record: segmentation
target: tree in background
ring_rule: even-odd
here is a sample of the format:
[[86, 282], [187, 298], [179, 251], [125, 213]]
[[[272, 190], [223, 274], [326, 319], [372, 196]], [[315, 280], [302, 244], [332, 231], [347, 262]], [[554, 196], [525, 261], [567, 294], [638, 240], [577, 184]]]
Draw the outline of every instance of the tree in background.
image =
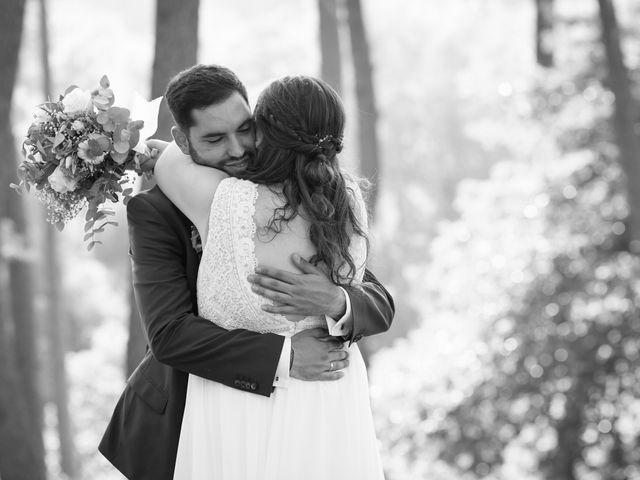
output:
[[375, 219], [376, 205], [378, 195], [380, 176], [377, 122], [378, 115], [375, 98], [375, 93], [372, 64], [360, 0], [346, 0], [351, 47], [352, 59], [354, 67], [357, 112], [358, 150], [361, 174], [373, 183], [368, 200], [371, 217]]
[[[3, 304], [0, 322], [0, 349], [2, 353], [0, 395], [0, 474], [4, 480], [34, 480], [45, 479], [44, 449], [42, 435], [42, 408], [36, 380], [36, 366], [34, 321], [31, 267], [31, 257], [23, 255], [11, 255], [3, 260], [3, 286], [8, 287], [9, 298], [3, 290]], [[0, 164], [0, 177], [5, 180], [15, 178], [16, 156], [14, 139], [11, 130], [10, 114], [20, 46], [25, 4], [24, 0], [13, 0], [3, 5], [4, 11], [0, 21], [0, 41], [4, 47], [0, 51], [0, 60], [3, 66], [0, 78], [0, 140], [4, 146], [3, 158]], [[21, 250], [26, 250], [26, 220], [22, 198], [7, 188], [0, 188], [0, 219], [2, 219], [4, 248], [10, 241]], [[1, 254], [6, 255], [10, 249], [3, 248]]]
[[[44, 262], [45, 279], [44, 286], [47, 307], [45, 324], [46, 338], [49, 347], [48, 351], [51, 361], [47, 363], [47, 372], [51, 375], [49, 384], [53, 391], [53, 402], [56, 408], [57, 428], [59, 442], [60, 464], [61, 471], [71, 480], [77, 478], [77, 465], [72, 421], [69, 411], [69, 384], [66, 372], [65, 355], [68, 349], [65, 339], [69, 330], [68, 325], [63, 319], [68, 318], [68, 314], [63, 309], [62, 277], [60, 267], [60, 257], [58, 249], [59, 241], [59, 232], [50, 224], [46, 223], [44, 227], [45, 236], [42, 255]], [[39, 0], [41, 58], [43, 85], [43, 98], [54, 99], [52, 88], [51, 71], [49, 61], [49, 35], [47, 9], [47, 0]], [[42, 216], [46, 218], [46, 211]]]
[[[358, 163], [361, 175], [371, 181], [371, 189], [368, 196], [369, 217], [374, 218], [379, 179], [378, 142], [376, 125], [377, 113], [375, 103], [373, 77], [368, 44], [359, 0], [347, 0], [346, 8], [348, 16], [348, 23], [342, 26], [347, 29], [350, 35], [351, 57], [354, 70], [358, 142]], [[340, 26], [338, 10], [344, 6], [342, 1], [330, 0], [318, 0], [321, 61], [321, 77], [336, 89], [338, 93], [342, 93], [342, 59], [340, 41]], [[367, 340], [359, 343], [365, 362], [368, 364], [372, 349]]]
[[[188, 0], [177, 2], [170, 0], [157, 0], [156, 9], [156, 38], [152, 78], [151, 98], [156, 98], [163, 95], [167, 84], [174, 75], [197, 63], [198, 37], [198, 16], [199, 0]], [[131, 286], [131, 310], [129, 322], [129, 338], [127, 346], [127, 376], [134, 370], [144, 355], [146, 340], [143, 334], [140, 318], [134, 299], [133, 290]], [[173, 119], [163, 98], [158, 121], [158, 128], [155, 137], [167, 141], [171, 140], [170, 130], [173, 125]], [[148, 181], [143, 181], [142, 189], [150, 188], [153, 184]]]
[[554, 0], [536, 0], [536, 59], [538, 64], [544, 67], [553, 67], [553, 10]]
[[[199, 0], [188, 0], [177, 3], [170, 0], [157, 0], [156, 7], [156, 34], [152, 78], [151, 98], [162, 96], [170, 79], [179, 72], [197, 63], [198, 39], [198, 20]], [[165, 140], [171, 140], [170, 130], [173, 125], [173, 120], [166, 104], [166, 100], [163, 99], [158, 125], [158, 129], [155, 137]]]
[[319, 22], [320, 45], [321, 57], [321, 78], [334, 88], [339, 95], [342, 91], [342, 59], [340, 43], [339, 26], [336, 0], [318, 0]]
[[640, 133], [636, 128], [639, 110], [637, 101], [632, 94], [629, 78], [628, 70], [625, 64], [620, 43], [619, 29], [613, 4], [611, 0], [598, 0], [600, 8], [600, 17], [602, 32], [602, 41], [604, 45], [608, 67], [608, 85], [615, 97], [614, 112], [614, 124], [619, 155], [619, 162], [625, 173], [627, 188], [627, 199], [629, 206], [629, 216], [626, 223], [629, 230], [630, 240], [635, 243], [636, 254], [640, 249], [640, 187]]

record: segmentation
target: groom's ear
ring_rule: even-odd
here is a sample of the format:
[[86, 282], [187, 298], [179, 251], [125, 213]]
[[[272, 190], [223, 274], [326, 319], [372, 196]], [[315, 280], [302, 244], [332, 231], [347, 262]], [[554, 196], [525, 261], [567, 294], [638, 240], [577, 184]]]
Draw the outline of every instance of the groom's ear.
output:
[[182, 152], [183, 154], [188, 155], [190, 154], [189, 147], [189, 143], [187, 135], [177, 126], [172, 126], [171, 133], [173, 138], [175, 142]]

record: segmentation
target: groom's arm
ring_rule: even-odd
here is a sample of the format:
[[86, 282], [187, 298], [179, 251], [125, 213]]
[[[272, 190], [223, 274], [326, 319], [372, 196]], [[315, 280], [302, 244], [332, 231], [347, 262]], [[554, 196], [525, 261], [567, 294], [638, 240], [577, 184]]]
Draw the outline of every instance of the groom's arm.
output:
[[395, 313], [395, 308], [392, 296], [378, 280], [372, 272], [365, 270], [363, 281], [359, 286], [345, 286], [351, 304], [352, 316], [352, 330], [348, 336], [350, 342], [357, 342], [365, 336], [369, 336], [387, 331], [390, 327]]
[[201, 317], [195, 315], [186, 272], [185, 246], [180, 240], [180, 232], [167, 219], [166, 211], [164, 215], [144, 196], [138, 196], [131, 199], [127, 207], [134, 291], [149, 346], [157, 360], [174, 368], [233, 387], [239, 377], [251, 379], [256, 388], [248, 390], [267, 396], [271, 394], [276, 370], [282, 350], [284, 337], [273, 334], [261, 334], [241, 329], [228, 331]]

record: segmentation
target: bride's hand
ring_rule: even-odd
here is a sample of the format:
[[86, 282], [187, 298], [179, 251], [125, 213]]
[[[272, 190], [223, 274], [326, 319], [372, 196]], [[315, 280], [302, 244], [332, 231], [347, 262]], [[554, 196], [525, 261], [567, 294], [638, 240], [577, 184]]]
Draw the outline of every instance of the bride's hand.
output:
[[149, 148], [150, 149], [156, 149], [158, 152], [156, 158], [164, 151], [169, 144], [169, 142], [157, 139], [149, 139], [145, 141], [145, 143]]
[[150, 139], [145, 141], [146, 146], [148, 151], [143, 154], [138, 154], [136, 155], [139, 171], [147, 175], [152, 175], [157, 161], [161, 153], [165, 150], [169, 143], [165, 141], [156, 139]]

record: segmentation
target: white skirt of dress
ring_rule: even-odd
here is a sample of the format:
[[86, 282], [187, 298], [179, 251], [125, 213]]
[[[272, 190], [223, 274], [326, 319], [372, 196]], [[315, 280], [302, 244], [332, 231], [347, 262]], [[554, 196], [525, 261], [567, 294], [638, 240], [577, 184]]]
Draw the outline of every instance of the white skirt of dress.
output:
[[275, 389], [270, 397], [247, 393], [193, 375], [189, 376], [186, 404], [179, 443], [174, 480], [371, 480], [384, 479], [372, 418], [366, 369], [358, 347], [354, 343], [349, 349], [351, 362], [342, 379], [335, 381], [306, 382], [291, 378], [287, 387]]

